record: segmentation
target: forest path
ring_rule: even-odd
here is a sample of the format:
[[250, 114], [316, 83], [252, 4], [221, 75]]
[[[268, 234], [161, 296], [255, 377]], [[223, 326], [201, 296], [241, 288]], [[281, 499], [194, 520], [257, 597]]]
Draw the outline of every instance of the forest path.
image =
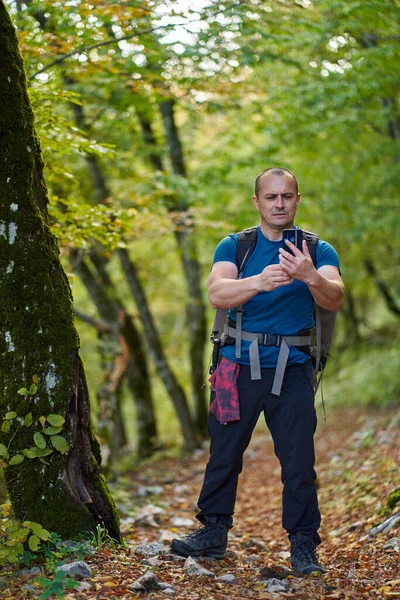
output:
[[[281, 526], [281, 494], [280, 469], [268, 431], [260, 422], [245, 456], [244, 468], [239, 484], [234, 527], [230, 533], [227, 557], [224, 561], [200, 561], [214, 576], [195, 577], [184, 573], [183, 562], [171, 562], [162, 554], [150, 560], [158, 580], [172, 585], [175, 590], [174, 598], [187, 600], [251, 598], [295, 598], [299, 600], [311, 598], [369, 598], [400, 597], [400, 547], [384, 548], [388, 541], [399, 535], [398, 523], [392, 530], [363, 541], [359, 541], [371, 528], [399, 510], [399, 506], [384, 510], [389, 495], [399, 484], [400, 447], [399, 443], [400, 411], [377, 412], [358, 409], [328, 410], [327, 424], [320, 416], [316, 437], [316, 447], [319, 499], [323, 520], [320, 533], [324, 541], [319, 550], [320, 561], [329, 568], [328, 574], [317, 578], [285, 578], [288, 591], [277, 595], [267, 591], [266, 578], [271, 575], [267, 568], [275, 569], [279, 577], [284, 575], [284, 567], [289, 567], [287, 537]], [[142, 509], [135, 514], [133, 526], [129, 517], [123, 521], [127, 543], [133, 546], [128, 554], [132, 561], [129, 569], [129, 559], [119, 580], [119, 586], [134, 581], [145, 569], [138, 545], [143, 542], [163, 542], [168, 546], [169, 540], [198, 527], [193, 517], [209, 450], [203, 450], [188, 460], [166, 459], [154, 460], [134, 476], [135, 486], [127, 485], [130, 494], [142, 494]], [[217, 578], [228, 573], [235, 576], [234, 583], [226, 583]], [[165, 598], [165, 593], [159, 591], [152, 594], [152, 598]]]
[[[124, 600], [147, 597], [157, 600], [170, 596], [178, 600], [222, 600], [290, 598], [300, 600], [330, 598], [348, 600], [400, 598], [400, 521], [390, 530], [368, 539], [361, 540], [372, 528], [400, 510], [400, 503], [387, 508], [388, 497], [399, 485], [400, 443], [400, 411], [364, 411], [360, 409], [328, 410], [327, 424], [320, 418], [316, 438], [316, 447], [319, 499], [323, 519], [320, 533], [324, 542], [319, 549], [320, 560], [328, 569], [328, 573], [318, 577], [297, 577], [289, 572], [289, 543], [281, 525], [281, 493], [280, 470], [267, 429], [260, 422], [245, 456], [244, 471], [240, 477], [234, 527], [229, 534], [228, 551], [224, 560], [198, 560], [210, 573], [199, 577], [185, 572], [184, 559], [172, 560], [168, 552], [170, 540], [197, 528], [195, 519], [196, 503], [208, 455], [208, 449], [201, 450], [188, 459], [169, 457], [154, 457], [134, 473], [119, 475], [112, 486], [115, 499], [120, 510], [122, 527], [127, 548], [123, 549], [103, 545], [91, 556], [84, 556], [93, 569], [93, 575], [83, 583], [84, 590], [65, 590], [65, 599]], [[37, 598], [38, 588], [20, 587], [23, 582], [14, 577], [0, 592], [0, 598], [13, 599]], [[145, 572], [153, 572], [158, 582], [172, 586], [173, 590], [156, 590], [144, 596], [131, 587]]]

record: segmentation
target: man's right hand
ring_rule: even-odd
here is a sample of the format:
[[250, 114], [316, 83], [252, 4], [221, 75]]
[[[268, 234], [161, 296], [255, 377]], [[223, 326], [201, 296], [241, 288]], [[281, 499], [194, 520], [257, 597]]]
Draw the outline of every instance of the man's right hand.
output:
[[259, 276], [260, 291], [264, 291], [269, 292], [283, 285], [288, 285], [293, 282], [293, 278], [284, 271], [279, 264], [266, 266]]

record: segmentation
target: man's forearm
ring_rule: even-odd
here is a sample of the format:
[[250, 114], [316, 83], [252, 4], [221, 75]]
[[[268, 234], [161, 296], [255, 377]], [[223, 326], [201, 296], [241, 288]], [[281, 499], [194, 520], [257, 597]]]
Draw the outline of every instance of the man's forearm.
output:
[[221, 278], [210, 284], [208, 291], [209, 300], [212, 307], [216, 309], [228, 309], [240, 306], [252, 298], [262, 290], [260, 284], [260, 279], [259, 274], [251, 277], [236, 280], [225, 278]]
[[316, 270], [311, 281], [307, 283], [311, 293], [316, 303], [323, 308], [334, 311], [340, 311], [342, 307], [344, 296], [344, 287], [342, 282], [328, 279]]

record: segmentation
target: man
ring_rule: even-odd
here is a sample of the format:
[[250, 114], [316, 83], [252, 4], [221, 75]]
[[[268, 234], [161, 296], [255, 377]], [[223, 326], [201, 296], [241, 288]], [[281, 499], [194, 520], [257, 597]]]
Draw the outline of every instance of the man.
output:
[[[209, 415], [210, 457], [198, 503], [200, 510], [196, 517], [204, 525], [196, 532], [172, 542], [171, 551], [184, 556], [210, 556], [222, 558], [226, 549], [228, 530], [232, 527], [238, 477], [242, 469], [243, 454], [250, 441], [253, 430], [262, 410], [274, 442], [274, 448], [282, 468], [283, 496], [282, 524], [290, 537], [292, 567], [302, 573], [325, 572], [316, 555], [316, 547], [321, 541], [318, 532], [320, 520], [315, 483], [314, 458], [314, 436], [316, 424], [312, 378], [312, 359], [301, 348], [291, 346], [280, 392], [271, 393], [280, 349], [278, 345], [259, 346], [260, 378], [251, 378], [250, 341], [242, 339], [239, 359], [235, 345], [222, 346], [222, 359], [213, 379], [213, 386], [218, 397], [219, 388], [228, 387], [232, 398], [237, 395], [240, 412], [236, 420], [225, 423], [218, 421], [218, 409]], [[300, 197], [296, 177], [284, 168], [268, 168], [256, 178], [253, 205], [260, 215], [256, 246], [239, 280], [236, 259], [238, 234], [228, 236], [217, 246], [208, 285], [209, 301], [214, 308], [231, 309], [229, 313], [231, 326], [235, 328], [236, 307], [242, 306], [242, 332], [256, 332], [293, 336], [313, 327], [313, 299], [323, 308], [338, 312], [343, 304], [344, 286], [340, 275], [338, 255], [332, 246], [320, 240], [316, 247], [316, 269], [305, 241], [301, 251], [288, 241], [292, 254], [282, 249], [282, 230], [293, 228]]]

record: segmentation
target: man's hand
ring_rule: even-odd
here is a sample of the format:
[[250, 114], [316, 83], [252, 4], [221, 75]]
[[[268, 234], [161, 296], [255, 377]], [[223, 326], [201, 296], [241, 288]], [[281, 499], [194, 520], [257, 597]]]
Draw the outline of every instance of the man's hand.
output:
[[334, 311], [340, 311], [343, 303], [344, 291], [344, 285], [337, 267], [330, 265], [325, 265], [316, 270], [310, 255], [306, 241], [303, 241], [303, 253], [293, 244], [286, 239], [286, 244], [290, 247], [294, 254], [294, 256], [282, 249], [279, 249], [280, 255], [280, 266], [285, 273], [293, 278], [303, 282], [308, 286], [313, 297], [316, 303], [323, 308]]
[[292, 251], [294, 256], [288, 252], [281, 248], [279, 249], [280, 257], [280, 266], [285, 273], [292, 278], [302, 281], [308, 285], [312, 285], [315, 280], [316, 272], [306, 241], [303, 241], [303, 253], [292, 243], [288, 240], [284, 241]]
[[283, 285], [290, 285], [293, 281], [293, 277], [288, 273], [283, 270], [282, 266], [274, 264], [269, 266], [265, 267], [258, 277], [260, 286], [260, 291], [264, 291], [269, 292]]

